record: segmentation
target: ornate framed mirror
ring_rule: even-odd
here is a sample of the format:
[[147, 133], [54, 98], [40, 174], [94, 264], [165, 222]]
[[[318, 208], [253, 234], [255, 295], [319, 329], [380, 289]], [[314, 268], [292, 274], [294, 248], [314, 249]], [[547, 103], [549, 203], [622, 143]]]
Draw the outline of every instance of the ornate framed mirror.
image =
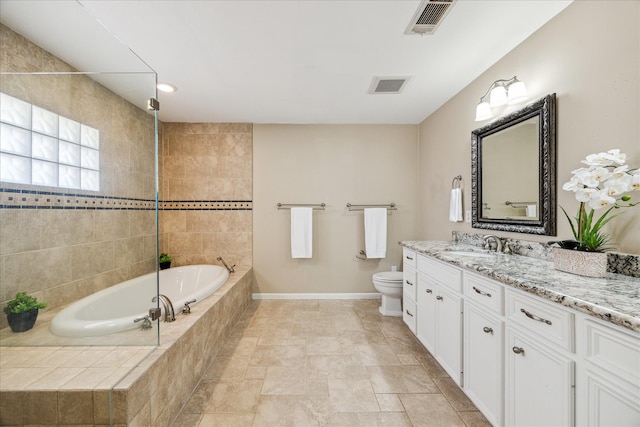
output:
[[556, 94], [550, 94], [512, 113], [473, 131], [471, 141], [472, 167], [472, 227], [476, 228], [544, 235], [556, 235]]

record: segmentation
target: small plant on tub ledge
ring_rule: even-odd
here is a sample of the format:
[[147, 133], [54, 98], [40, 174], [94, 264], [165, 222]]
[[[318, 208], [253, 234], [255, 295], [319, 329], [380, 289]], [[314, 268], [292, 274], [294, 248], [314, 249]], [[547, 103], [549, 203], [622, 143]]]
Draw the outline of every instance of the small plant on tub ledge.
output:
[[161, 270], [165, 269], [170, 268], [172, 260], [174, 260], [166, 253], [161, 253], [159, 256], [159, 265]]
[[12, 331], [15, 332], [23, 332], [33, 328], [38, 315], [39, 309], [46, 308], [47, 303], [43, 302], [38, 302], [37, 299], [23, 292], [21, 292], [16, 294], [15, 298], [9, 301], [3, 310], [7, 316], [7, 320]]
[[[633, 207], [640, 202], [631, 202], [631, 197], [628, 193], [640, 190], [640, 169], [630, 169], [626, 162], [628, 157], [617, 148], [605, 152], [589, 155], [581, 162], [587, 166], [572, 171], [573, 177], [563, 185], [563, 190], [574, 192], [579, 204], [577, 215], [573, 218], [561, 207], [571, 227], [574, 239], [550, 242], [550, 244], [557, 244], [561, 248], [554, 248], [554, 267], [559, 270], [592, 277], [602, 277], [606, 276], [607, 258], [605, 251], [610, 250], [609, 237], [601, 228], [623, 212], [613, 214], [614, 209]], [[594, 211], [607, 208], [598, 218], [594, 218]]]

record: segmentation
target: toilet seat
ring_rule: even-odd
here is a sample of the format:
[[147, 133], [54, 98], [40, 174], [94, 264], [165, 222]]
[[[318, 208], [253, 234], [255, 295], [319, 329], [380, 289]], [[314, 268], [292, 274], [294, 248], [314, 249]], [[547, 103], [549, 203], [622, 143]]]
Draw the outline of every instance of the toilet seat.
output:
[[402, 284], [403, 277], [403, 273], [399, 271], [394, 272], [392, 271], [385, 272], [378, 272], [373, 275], [373, 280], [380, 282], [392, 284], [396, 284], [397, 283]]

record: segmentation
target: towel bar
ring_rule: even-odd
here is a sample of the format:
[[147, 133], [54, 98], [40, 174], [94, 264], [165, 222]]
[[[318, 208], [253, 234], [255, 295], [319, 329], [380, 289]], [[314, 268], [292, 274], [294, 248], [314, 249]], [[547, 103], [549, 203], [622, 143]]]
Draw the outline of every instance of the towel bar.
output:
[[346, 206], [347, 207], [349, 211], [358, 210], [363, 210], [364, 208], [373, 207], [385, 207], [389, 210], [397, 210], [395, 203], [385, 204], [376, 204], [358, 205], [354, 205], [350, 203], [347, 203]]
[[506, 200], [505, 205], [511, 206], [511, 207], [516, 209], [521, 208], [525, 208], [529, 205], [537, 205], [537, 202], [515, 202], [507, 201]]
[[459, 175], [455, 177], [454, 177], [452, 181], [452, 189], [461, 188], [462, 184], [462, 177], [463, 176]]
[[277, 209], [290, 209], [293, 207], [311, 207], [314, 209], [324, 210], [326, 205], [324, 204], [326, 203], [314, 204], [289, 204], [277, 203]]

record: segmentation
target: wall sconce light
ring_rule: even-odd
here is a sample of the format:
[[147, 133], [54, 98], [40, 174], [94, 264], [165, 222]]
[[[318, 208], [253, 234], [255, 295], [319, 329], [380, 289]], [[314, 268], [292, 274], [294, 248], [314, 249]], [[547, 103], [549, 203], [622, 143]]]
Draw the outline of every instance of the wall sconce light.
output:
[[[498, 107], [507, 104], [511, 105], [516, 104], [528, 99], [527, 91], [524, 83], [519, 81], [516, 76], [510, 79], [502, 79], [494, 81], [490, 86], [486, 93], [480, 98], [480, 102], [476, 108], [476, 116], [475, 121], [481, 121], [489, 119], [493, 117], [492, 108]], [[488, 102], [486, 99], [488, 95]]]

